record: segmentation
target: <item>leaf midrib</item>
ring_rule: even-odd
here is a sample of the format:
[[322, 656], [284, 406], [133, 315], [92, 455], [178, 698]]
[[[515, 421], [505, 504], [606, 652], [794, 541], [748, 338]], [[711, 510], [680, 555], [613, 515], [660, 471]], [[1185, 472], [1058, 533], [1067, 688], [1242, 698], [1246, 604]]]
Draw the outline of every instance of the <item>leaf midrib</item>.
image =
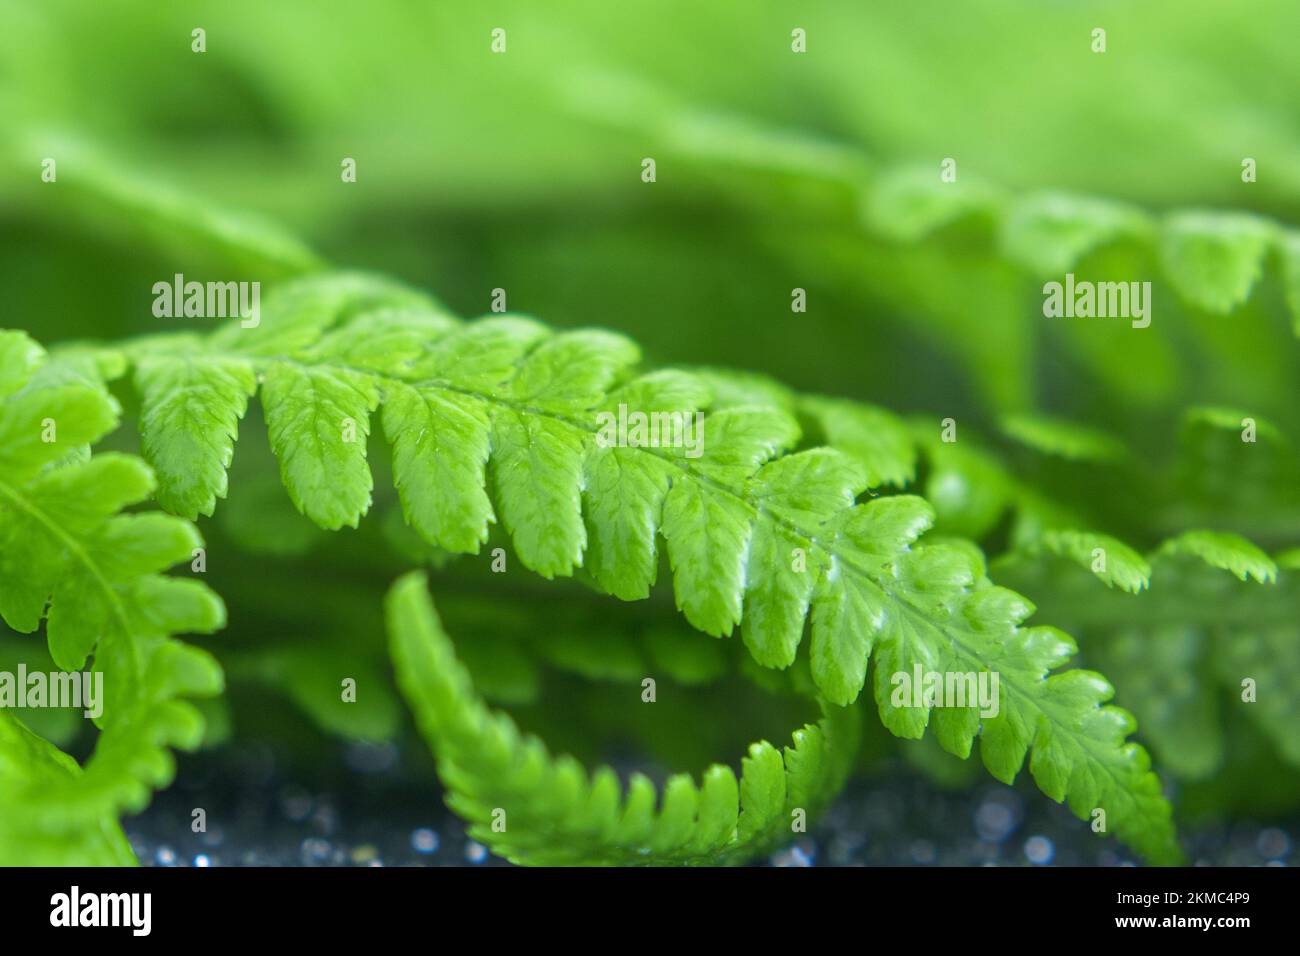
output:
[[[84, 566], [108, 598], [114, 616], [117, 620], [122, 634], [129, 635], [131, 631], [127, 615], [120, 596], [79, 541], [71, 535], [17, 489], [0, 478], [0, 493], [41, 525]], [[141, 675], [141, 663], [135, 641], [127, 640], [131, 664], [138, 680]]]

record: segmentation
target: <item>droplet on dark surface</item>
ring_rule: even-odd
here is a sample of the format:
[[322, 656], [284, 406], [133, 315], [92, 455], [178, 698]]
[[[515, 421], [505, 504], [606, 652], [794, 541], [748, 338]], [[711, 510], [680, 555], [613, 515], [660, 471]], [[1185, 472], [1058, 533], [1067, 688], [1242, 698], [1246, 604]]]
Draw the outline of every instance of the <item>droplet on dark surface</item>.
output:
[[398, 749], [392, 742], [375, 743], [359, 741], [347, 745], [345, 760], [350, 768], [360, 773], [373, 774], [383, 773], [393, 769], [398, 764]]
[[436, 832], [428, 828], [420, 828], [413, 832], [411, 838], [411, 846], [417, 853], [426, 854], [432, 854], [436, 852], [439, 846], [439, 839]]
[[1045, 865], [1051, 863], [1055, 854], [1055, 848], [1051, 840], [1041, 835], [1033, 835], [1025, 842], [1024, 849], [1025, 857], [1032, 863], [1036, 865]]
[[311, 813], [313, 804], [310, 794], [306, 791], [297, 787], [286, 787], [280, 794], [280, 807], [286, 819], [295, 822], [305, 821]]
[[1289, 855], [1291, 848], [1291, 843], [1285, 832], [1275, 826], [1261, 831], [1256, 841], [1256, 846], [1259, 854], [1267, 860], [1271, 861], [1284, 859]]
[[332, 848], [328, 841], [318, 837], [312, 837], [302, 841], [301, 848], [301, 861], [303, 865], [320, 865], [329, 860]]

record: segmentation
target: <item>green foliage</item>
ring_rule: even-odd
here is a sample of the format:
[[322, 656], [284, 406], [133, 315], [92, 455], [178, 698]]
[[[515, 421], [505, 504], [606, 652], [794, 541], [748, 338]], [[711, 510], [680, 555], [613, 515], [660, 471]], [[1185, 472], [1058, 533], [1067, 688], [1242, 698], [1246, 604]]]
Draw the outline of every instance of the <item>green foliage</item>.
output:
[[1137, 593], [1148, 586], [1150, 573], [1150, 564], [1147, 559], [1124, 543], [1105, 535], [1073, 531], [1048, 530], [1022, 547], [1028, 554], [1049, 553], [1071, 559], [1081, 566], [1090, 570], [1107, 585], [1131, 593]]
[[173, 639], [173, 633], [213, 631], [224, 624], [224, 608], [216, 595], [197, 582], [160, 575], [170, 565], [189, 559], [201, 540], [188, 521], [157, 513], [121, 513], [123, 508], [144, 500], [154, 488], [152, 472], [137, 458], [113, 453], [91, 454], [89, 448], [117, 424], [117, 406], [104, 390], [65, 367], [46, 363], [43, 351], [22, 333], [3, 332], [0, 338], [0, 615], [12, 630], [30, 634], [44, 621], [52, 660], [61, 670], [81, 670], [93, 653], [93, 672], [103, 679], [102, 715], [95, 751], [83, 767], [34, 734], [6, 709], [0, 712], [0, 859], [8, 864], [25, 861], [122, 863], [131, 857], [115, 818], [143, 808], [152, 789], [168, 785], [174, 772], [169, 747], [195, 747], [203, 733], [200, 715], [184, 698], [216, 694], [222, 687], [221, 671], [207, 654]]
[[1222, 768], [1228, 744], [1227, 711], [1238, 711], [1270, 739], [1283, 759], [1300, 766], [1296, 744], [1300, 721], [1300, 657], [1300, 631], [1295, 614], [1300, 578], [1294, 570], [1282, 568], [1247, 540], [1222, 532], [1192, 531], [1164, 543], [1151, 556], [1151, 584], [1148, 592], [1135, 597], [1099, 588], [1093, 578], [1068, 567], [1021, 555], [1008, 556], [997, 568], [1003, 576], [1034, 593], [1045, 613], [1080, 635], [1091, 659], [1115, 678], [1120, 699], [1135, 710], [1143, 732], [1163, 766], [1182, 777], [1200, 781]]
[[660, 796], [649, 778], [637, 772], [623, 788], [611, 767], [601, 767], [590, 773], [570, 757], [553, 757], [539, 739], [521, 733], [509, 717], [485, 706], [438, 619], [420, 576], [412, 573], [393, 586], [387, 601], [388, 626], [398, 681], [435, 756], [451, 807], [470, 823], [470, 834], [513, 862], [543, 865], [623, 865], [716, 864], [742, 862], [789, 836], [796, 813], [812, 816], [836, 793], [846, 778], [856, 752], [857, 716], [853, 710], [828, 706], [821, 722], [794, 731], [793, 744], [780, 751], [764, 740], [752, 745], [743, 759], [740, 780], [728, 766], [712, 765], [697, 785], [686, 773], [669, 777]]
[[[1247, 300], [1271, 255], [1285, 262], [1297, 239], [1295, 232], [1255, 215], [1192, 210], [1157, 218], [1138, 207], [1112, 200], [1053, 192], [1015, 194], [964, 173], [951, 182], [941, 178], [934, 167], [890, 166], [864, 175], [871, 165], [865, 158], [857, 165], [846, 163], [829, 174], [856, 178], [845, 185], [861, 190], [864, 227], [893, 241], [916, 242], [964, 220], [976, 220], [990, 228], [997, 252], [1034, 277], [1057, 277], [1078, 267], [1086, 255], [1108, 244], [1124, 242], [1144, 247], [1156, 256], [1167, 280], [1188, 303], [1212, 313], [1228, 313]], [[704, 162], [718, 161], [710, 152], [693, 153], [691, 139], [678, 139], [675, 144], [690, 158]], [[734, 162], [771, 163], [766, 154], [750, 152], [727, 157]], [[828, 175], [825, 165], [812, 162], [798, 172], [816, 179]], [[688, 113], [679, 122], [691, 123]]]
[[1044, 453], [1078, 461], [1107, 461], [1120, 457], [1125, 453], [1122, 444], [1115, 438], [1099, 430], [1038, 415], [1020, 414], [1004, 416], [1001, 424], [1003, 432], [1013, 439]]
[[1244, 215], [1218, 215], [1206, 213], [1184, 213], [1167, 220], [1160, 241], [1160, 258], [1175, 287], [1190, 301], [1209, 312], [1227, 313], [1247, 299], [1261, 274], [1265, 258], [1275, 243], [1279, 249], [1285, 240], [1275, 226], [1257, 218]]
[[230, 465], [238, 421], [244, 414], [248, 398], [257, 388], [250, 366], [236, 362], [165, 356], [149, 356], [136, 363], [135, 384], [141, 395], [142, 411], [141, 431], [145, 435], [145, 457], [160, 464], [158, 470], [165, 478], [156, 495], [161, 505], [171, 512], [192, 517], [213, 512], [216, 498], [226, 496], [226, 468]]
[[[600, 331], [552, 332], [534, 321], [506, 316], [462, 324], [390, 283], [345, 275], [302, 280], [282, 288], [255, 330], [230, 325], [204, 342], [188, 336], [154, 338], [123, 348], [132, 360], [208, 354], [225, 363], [217, 369], [198, 360], [187, 366], [216, 380], [207, 393], [226, 395], [216, 441], [194, 441], [187, 416], [177, 409], [186, 393], [163, 389], [141, 397], [145, 448], [198, 453], [203, 504], [218, 494], [241, 389], [222, 390], [232, 361], [257, 377], [273, 450], [293, 505], [325, 529], [357, 524], [370, 506], [373, 480], [366, 459], [370, 417], [378, 408], [393, 451], [393, 479], [408, 521], [430, 546], [476, 553], [499, 518], [521, 564], [547, 578], [572, 575], [581, 566], [601, 588], [625, 599], [644, 598], [655, 583], [660, 539], [668, 557], [677, 605], [694, 628], [721, 638], [737, 628], [756, 663], [779, 670], [795, 663], [807, 620], [811, 619], [810, 672], [818, 691], [834, 705], [851, 705], [866, 682], [868, 659], [878, 659], [873, 694], [885, 725], [898, 736], [919, 737], [931, 723], [943, 747], [964, 759], [978, 735], [984, 764], [997, 778], [1010, 783], [1026, 760], [1042, 790], [1084, 818], [1098, 805], [1109, 810], [1117, 833], [1155, 860], [1176, 857], [1168, 810], [1142, 751], [1124, 742], [1133, 725], [1125, 713], [1105, 706], [1110, 685], [1086, 671], [1054, 673], [1075, 653], [1071, 640], [1050, 628], [1020, 628], [1033, 605], [988, 581], [978, 549], [916, 542], [934, 518], [928, 505], [916, 497], [890, 497], [854, 504], [869, 476], [902, 478], [911, 473], [914, 448], [886, 413], [822, 399], [798, 400], [755, 380], [713, 372], [634, 372], [637, 349], [623, 337]], [[981, 719], [974, 704], [942, 710], [893, 704], [891, 674], [927, 671], [999, 672], [1003, 684], [999, 714]], [[677, 447], [609, 447], [597, 440], [601, 411], [692, 412], [707, 406], [714, 387], [727, 399], [704, 415], [700, 456]], [[799, 412], [848, 450], [800, 446]], [[152, 462], [168, 485], [174, 456], [155, 453]], [[1120, 566], [1117, 578], [1131, 584], [1133, 572]]]
[[[1195, 401], [1205, 380], [1184, 371], [1211, 365], [1227, 350], [1251, 359], [1213, 369], [1211, 383], [1271, 412], [1279, 408], [1278, 385], [1295, 380], [1294, 339], [1279, 333], [1278, 313], [1300, 330], [1295, 281], [1295, 228], [1255, 213], [1195, 208], [1158, 212], [1128, 201], [1076, 191], [1014, 188], [994, 182], [993, 166], [963, 160], [955, 180], [941, 179], [937, 152], [922, 165], [873, 155], [845, 141], [802, 156], [795, 150], [727, 148], [736, 117], [707, 113], [660, 95], [651, 110], [597, 111], [601, 119], [621, 128], [654, 129], [670, 144], [686, 185], [771, 217], [794, 205], [817, 223], [792, 240], [788, 228], [774, 232], [769, 248], [799, 275], [816, 275], [822, 283], [896, 313], [903, 327], [958, 363], [993, 412], [1021, 412], [1060, 399], [1051, 378], [1061, 367], [1112, 393], [1114, 418], [1128, 407]], [[1157, 334], [1127, 337], [1120, 347], [1113, 330], [1098, 323], [1057, 323], [1045, 334], [1038, 328], [1043, 280], [1062, 281], [1067, 271], [1083, 279], [1149, 281], [1162, 328]], [[748, 139], [818, 141], [811, 134], [751, 121]], [[1240, 312], [1231, 343], [1214, 317]], [[792, 182], [817, 186], [800, 192], [797, 205], [788, 200]], [[682, 135], [713, 122], [716, 135]], [[1050, 376], [1038, 370], [1044, 358], [1053, 362]], [[835, 163], [820, 158], [837, 149]]]
[[[840, 759], [857, 726], [833, 735], [866, 687], [909, 763], [968, 786], [975, 739], [994, 776], [1009, 781], [1025, 762], [1042, 790], [1084, 815], [1101, 803], [1115, 832], [1153, 862], [1176, 858], [1168, 808], [1107, 682], [1066, 662], [1102, 669], [1176, 786], [1176, 807], [1221, 815], [1251, 789], [1294, 811], [1297, 719], [1295, 553], [1300, 537], [1300, 473], [1292, 401], [1300, 374], [1300, 250], [1291, 90], [1300, 74], [1285, 42], [1295, 6], [1270, 0], [1250, 23], [1225, 7], [1168, 31], [1156, 11], [1112, 10], [1113, 54], [1093, 57], [1069, 10], [977, 2], [972, 16], [920, 19], [910, 7], [806, 9], [812, 56], [788, 56], [783, 12], [752, 9], [745, 22], [668, 0], [599, 16], [510, 4], [511, 54], [482, 71], [483, 46], [461, 41], [496, 24], [469, 3], [426, 17], [392, 0], [329, 15], [286, 0], [306, 29], [285, 33], [283, 9], [208, 10], [215, 44], [195, 70], [184, 11], [140, 20], [52, 0], [0, 10], [0, 160], [8, 305], [53, 345], [50, 362], [21, 334], [0, 343], [0, 611], [17, 634], [0, 634], [0, 661], [102, 669], [114, 698], [84, 767], [72, 761], [80, 718], [38, 709], [0, 711], [0, 858], [23, 836], [23, 862], [122, 862], [131, 856], [116, 822], [170, 779], [169, 749], [200, 739], [191, 698], [219, 687], [215, 664], [172, 637], [221, 623], [214, 596], [158, 573], [199, 545], [192, 519], [223, 556], [211, 574], [238, 624], [213, 648], [237, 692], [279, 690], [326, 733], [370, 739], [397, 736], [405, 707], [389, 680], [377, 592], [410, 564], [430, 568], [454, 652], [412, 578], [392, 592], [400, 677], [457, 808], [498, 852], [529, 862], [737, 862], [786, 838], [790, 803], [822, 807], [843, 778], [800, 758]], [[194, 278], [260, 278], [269, 290], [260, 325], [158, 335], [143, 290], [182, 268]], [[742, 746], [715, 732], [780, 740], [814, 699], [826, 715], [784, 754], [762, 744], [740, 768], [654, 788], [580, 770], [562, 751], [594, 764], [625, 731], [649, 760], [696, 770]], [[1156, 314], [1150, 330], [1043, 318], [1040, 284], [1072, 271], [1081, 279], [1151, 281]], [[999, 715], [892, 705], [890, 674], [914, 667], [1000, 673]], [[704, 452], [601, 446], [595, 417], [622, 407], [704, 414]], [[620, 707], [647, 673], [702, 692], [703, 706]], [[280, 223], [291, 224], [336, 259], [438, 289], [446, 307], [394, 280], [336, 273]], [[109, 386], [138, 426], [144, 460], [93, 447], [117, 422]], [[508, 314], [462, 323], [500, 286], [514, 305], [579, 332]], [[361, 179], [341, 186], [333, 152], [319, 131], [345, 129]], [[408, 65], [432, 52], [445, 75], [475, 82], [411, 83]], [[739, 683], [758, 687], [778, 730], [736, 704]], [[177, 176], [270, 218], [190, 196]], [[366, 687], [355, 706], [337, 700], [340, 672]], [[536, 574], [485, 575], [498, 554]], [[657, 158], [659, 182], [636, 179], [640, 156]], [[509, 804], [510, 830], [492, 833], [490, 809]], [[33, 175], [45, 156], [59, 157], [58, 183]], [[339, 83], [337, 62], [363, 70], [367, 84]], [[1132, 65], [1154, 62], [1178, 83], [1155, 82]], [[1243, 153], [1259, 157], [1258, 183], [1239, 177]], [[986, 124], [981, 116], [1035, 115], [1034, 124]], [[958, 151], [957, 181], [941, 182], [938, 165]], [[485, 701], [552, 743], [545, 749]]]

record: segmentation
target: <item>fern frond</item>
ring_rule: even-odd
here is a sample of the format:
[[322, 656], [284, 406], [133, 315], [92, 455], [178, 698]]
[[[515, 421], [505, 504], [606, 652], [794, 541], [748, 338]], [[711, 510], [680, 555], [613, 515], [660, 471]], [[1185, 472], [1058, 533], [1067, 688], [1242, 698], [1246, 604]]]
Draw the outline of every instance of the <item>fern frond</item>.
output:
[[[7, 865], [29, 865], [34, 861], [51, 866], [126, 866], [135, 864], [135, 857], [113, 812], [79, 814], [76, 827], [67, 828], [33, 827], [25, 814], [15, 812], [10, 799], [0, 799], [0, 807], [6, 811], [0, 818], [0, 863]], [[64, 792], [83, 777], [82, 768], [69, 756], [30, 730], [5, 710], [0, 710], [0, 793], [40, 794], [47, 791]]]
[[[91, 455], [88, 448], [117, 424], [117, 406], [105, 391], [70, 372], [71, 366], [45, 363], [43, 352], [23, 333], [0, 334], [0, 615], [13, 630], [29, 634], [44, 620], [52, 660], [63, 670], [79, 670], [93, 653], [95, 670], [105, 678], [103, 712], [96, 749], [82, 771], [34, 741], [14, 717], [0, 711], [4, 754], [0, 761], [10, 779], [0, 790], [0, 828], [60, 847], [85, 826], [112, 837], [109, 825], [119, 812], [137, 811], [146, 804], [151, 789], [167, 784], [174, 772], [168, 748], [196, 745], [203, 725], [195, 709], [181, 698], [214, 694], [221, 688], [221, 672], [208, 655], [171, 638], [177, 632], [209, 632], [222, 626], [225, 608], [204, 585], [159, 574], [173, 563], [189, 560], [201, 542], [193, 526], [181, 519], [157, 513], [121, 514], [122, 509], [148, 498], [154, 487], [151, 471], [137, 458], [113, 453]], [[17, 853], [22, 841], [0, 839], [0, 848]]]
[[522, 734], [509, 717], [489, 708], [479, 696], [441, 626], [420, 574], [409, 574], [392, 587], [386, 605], [392, 653], [399, 683], [435, 756], [450, 806], [470, 823], [470, 834], [507, 859], [527, 864], [642, 865], [740, 863], [788, 837], [797, 810], [812, 818], [842, 786], [856, 753], [857, 713], [853, 709], [828, 706], [823, 720], [795, 731], [792, 745], [781, 751], [764, 741], [750, 746], [739, 781], [730, 768], [715, 764], [705, 772], [699, 787], [685, 774], [669, 778], [660, 797], [648, 777], [634, 773], [624, 790], [614, 770], [603, 766], [590, 774], [573, 758], [552, 756], [540, 739]]
[[1209, 566], [1230, 572], [1241, 581], [1245, 582], [1252, 578], [1261, 583], [1271, 583], [1277, 575], [1277, 566], [1262, 550], [1240, 536], [1228, 533], [1194, 529], [1164, 543], [1156, 555], [1186, 556], [1199, 559]]
[[1144, 247], [1157, 260], [1165, 278], [1186, 302], [1215, 315], [1230, 312], [1247, 300], [1271, 255], [1280, 256], [1297, 234], [1273, 221], [1250, 214], [1203, 210], [1184, 210], [1158, 217], [1123, 203], [1050, 191], [1020, 197], [994, 188], [941, 183], [931, 168], [921, 175], [906, 169], [880, 177], [867, 191], [867, 209], [888, 209], [888, 217], [868, 215], [867, 223], [895, 238], [921, 239], [943, 225], [969, 215], [983, 218], [993, 226], [1000, 251], [1036, 278], [1057, 277], [1074, 268], [1086, 254], [1107, 244], [1125, 241]]
[[[1300, 232], [1251, 213], [1193, 209], [1155, 214], [1121, 201], [1057, 191], [1021, 192], [996, 184], [966, 170], [957, 181], [941, 181], [936, 166], [881, 165], [851, 144], [823, 143], [811, 135], [693, 109], [660, 94], [632, 92], [646, 109], [609, 111], [607, 104], [574, 96], [574, 105], [601, 121], [651, 134], [675, 155], [703, 166], [778, 175], [838, 187], [826, 200], [828, 222], [843, 217], [846, 197], [858, 196], [859, 222], [867, 232], [893, 241], [917, 242], [956, 222], [972, 220], [990, 227], [995, 252], [1036, 278], [1059, 277], [1076, 266], [1086, 254], [1123, 241], [1143, 249], [1183, 299], [1208, 313], [1225, 314], [1246, 302], [1270, 258], [1281, 263], [1296, 329], [1300, 335], [1300, 283]], [[735, 190], [740, 178], [732, 176], [731, 189], [747, 201], [753, 190]]]
[[1107, 585], [1129, 593], [1136, 593], [1148, 587], [1151, 571], [1150, 562], [1137, 551], [1115, 538], [1101, 534], [1068, 530], [1046, 530], [1021, 546], [1022, 552], [1029, 555], [1049, 553], [1071, 560], [1081, 567], [1090, 571]]
[[1300, 605], [1300, 577], [1291, 558], [1281, 567], [1244, 538], [1222, 532], [1192, 531], [1166, 542], [1151, 555], [1151, 589], [1137, 597], [1107, 592], [1086, 575], [1033, 558], [1012, 555], [997, 564], [1000, 573], [1034, 592], [1045, 612], [1080, 635], [1089, 656], [1115, 680], [1121, 699], [1136, 711], [1143, 731], [1163, 765], [1184, 778], [1203, 779], [1221, 766], [1225, 748], [1222, 712], [1241, 707], [1287, 760], [1300, 766], [1300, 628], [1295, 611]]
[[[869, 466], [835, 448], [798, 448], [802, 431], [794, 415], [769, 403], [709, 408], [698, 458], [685, 447], [607, 447], [598, 441], [600, 414], [620, 408], [693, 415], [706, 405], [708, 378], [670, 370], [635, 376], [636, 347], [623, 337], [600, 331], [553, 332], [533, 320], [504, 316], [463, 324], [432, 308], [396, 307], [390, 285], [334, 276], [286, 287], [286, 301], [314, 303], [311, 309], [266, 305], [260, 329], [223, 329], [202, 350], [210, 360], [247, 362], [262, 383], [262, 403], [284, 481], [295, 506], [325, 528], [356, 525], [371, 503], [365, 439], [377, 407], [393, 452], [394, 478], [408, 521], [430, 544], [456, 552], [476, 552], [499, 518], [522, 564], [545, 577], [566, 576], [583, 566], [604, 589], [626, 600], [645, 597], [655, 582], [659, 539], [666, 546], [678, 606], [696, 629], [720, 637], [738, 628], [754, 660], [771, 669], [792, 664], [810, 615], [812, 674], [821, 693], [834, 704], [851, 704], [864, 686], [869, 656], [878, 657], [874, 694], [885, 724], [899, 736], [921, 736], [933, 716], [928, 706], [897, 708], [890, 703], [892, 673], [923, 670], [999, 671], [1002, 689], [999, 715], [981, 720], [974, 705], [933, 712], [944, 748], [965, 758], [981, 734], [984, 763], [997, 778], [1010, 782], [1025, 761], [1044, 792], [1083, 815], [1106, 805], [1120, 835], [1157, 860], [1176, 856], [1168, 809], [1142, 750], [1124, 742], [1133, 725], [1125, 712], [1103, 706], [1111, 690], [1098, 676], [1076, 671], [1052, 675], [1074, 652], [1068, 637], [1048, 629], [1018, 627], [1032, 609], [1026, 600], [989, 584], [978, 552], [955, 546], [912, 547], [934, 516], [922, 500], [904, 496], [855, 505], [869, 478], [908, 472], [895, 450], [870, 448]], [[146, 448], [185, 442], [166, 406], [182, 398], [168, 390], [142, 406]], [[204, 459], [197, 475], [213, 476], [225, 452], [220, 442], [189, 443]], [[189, 339], [149, 341], [126, 350], [137, 362], [158, 350], [189, 349]], [[826, 430], [845, 426], [813, 402]]]

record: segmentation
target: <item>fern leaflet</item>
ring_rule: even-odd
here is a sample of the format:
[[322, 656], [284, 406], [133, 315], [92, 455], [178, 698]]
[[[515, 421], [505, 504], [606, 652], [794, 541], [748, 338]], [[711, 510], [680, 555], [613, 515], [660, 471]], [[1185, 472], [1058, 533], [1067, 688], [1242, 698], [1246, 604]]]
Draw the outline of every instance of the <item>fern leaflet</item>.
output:
[[1221, 766], [1226, 752], [1221, 714], [1228, 707], [1240, 707], [1289, 762], [1300, 765], [1300, 654], [1300, 630], [1296, 623], [1300, 581], [1293, 552], [1276, 563], [1244, 538], [1222, 532], [1192, 531], [1166, 542], [1151, 555], [1152, 588], [1140, 597], [1100, 592], [1091, 578], [1024, 555], [1011, 555], [999, 562], [999, 571], [1021, 586], [1032, 588], [1050, 615], [1084, 636], [1090, 657], [1116, 677], [1122, 699], [1137, 711], [1143, 731], [1165, 766], [1186, 779], [1204, 779]]

